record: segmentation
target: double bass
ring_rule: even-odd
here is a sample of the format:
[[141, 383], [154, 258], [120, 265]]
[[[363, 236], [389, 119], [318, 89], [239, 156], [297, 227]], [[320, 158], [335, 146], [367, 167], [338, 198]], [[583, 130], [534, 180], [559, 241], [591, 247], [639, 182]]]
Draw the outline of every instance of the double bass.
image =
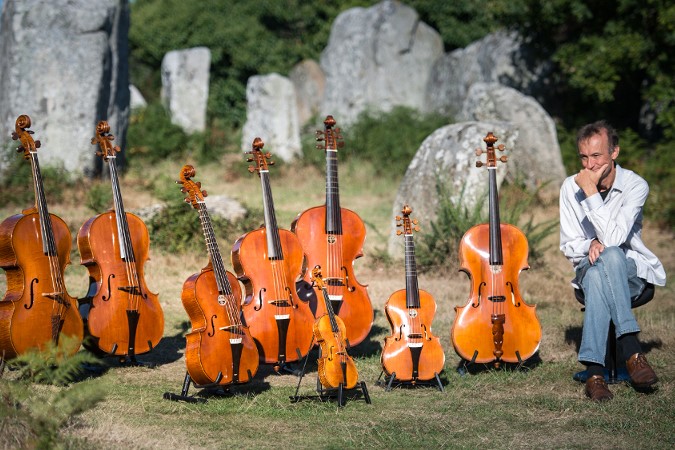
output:
[[319, 380], [323, 387], [330, 389], [342, 388], [353, 389], [358, 381], [358, 373], [354, 361], [347, 353], [346, 330], [344, 322], [337, 316], [333, 310], [330, 298], [326, 284], [322, 277], [320, 266], [316, 266], [312, 271], [311, 279], [314, 285], [321, 291], [325, 306], [327, 312], [316, 320], [313, 327], [314, 336], [321, 349], [321, 355], [318, 359], [318, 374]]
[[[364, 255], [362, 251], [366, 233], [366, 229], [362, 220], [355, 212], [340, 206], [338, 178], [337, 150], [344, 145], [334, 118], [329, 115], [324, 122], [324, 132], [317, 131], [317, 140], [324, 143], [316, 147], [325, 149], [326, 157], [326, 196], [325, 205], [313, 207], [299, 214], [292, 224], [291, 229], [298, 237], [308, 257], [307, 267], [322, 266], [324, 274], [324, 279], [334, 311], [345, 323], [347, 329], [346, 336], [351, 347], [360, 343], [368, 336], [373, 323], [374, 313], [366, 286], [359, 283], [355, 277], [353, 267], [354, 260]], [[322, 294], [317, 289], [310, 301], [315, 317], [320, 317], [327, 312], [323, 302], [315, 300]], [[305, 280], [309, 280], [308, 273]]]
[[[497, 158], [494, 145], [498, 139], [490, 131], [484, 139], [486, 150], [476, 149], [476, 156], [486, 153], [486, 163], [477, 160], [476, 167], [486, 166], [489, 174], [489, 223], [476, 225], [467, 231], [460, 242], [459, 252], [461, 269], [471, 280], [470, 298], [464, 307], [455, 307], [456, 316], [451, 333], [453, 346], [458, 354], [466, 361], [481, 363], [493, 363], [497, 369], [502, 362], [522, 364], [538, 350], [541, 339], [541, 327], [536, 315], [536, 307], [526, 304], [520, 296], [518, 280], [520, 272], [529, 268], [527, 260], [528, 242], [523, 232], [513, 225], [500, 223], [496, 175], [497, 162], [506, 163], [507, 156]], [[499, 145], [497, 149], [502, 152], [505, 146]]]
[[260, 228], [249, 232], [238, 238], [233, 247], [231, 255], [235, 272], [245, 288], [245, 296], [242, 308], [245, 321], [258, 347], [261, 362], [265, 364], [274, 364], [277, 371], [288, 363], [302, 359], [309, 351], [312, 345], [314, 317], [307, 302], [300, 300], [296, 290], [296, 284], [303, 276], [305, 268], [303, 248], [295, 234], [287, 230], [279, 229], [277, 224], [269, 176], [268, 159], [272, 158], [269, 152], [263, 153], [264, 142], [259, 138], [254, 138], [248, 162], [254, 161], [256, 166], [249, 166], [249, 171], [258, 173], [261, 182], [264, 213], [264, 225]]
[[78, 310], [77, 300], [68, 294], [64, 281], [64, 271], [70, 260], [71, 234], [65, 222], [57, 216], [49, 213], [47, 205], [37, 152], [41, 142], [32, 139], [31, 120], [28, 115], [20, 115], [16, 121], [12, 139], [21, 141], [18, 150], [31, 163], [35, 194], [35, 206], [10, 217], [0, 223], [0, 267], [5, 270], [7, 281], [7, 290], [0, 304], [0, 354], [9, 359], [33, 349], [44, 350], [51, 344], [58, 349], [60, 354], [72, 355], [78, 351], [83, 339], [83, 322]]
[[77, 242], [81, 257], [81, 262], [88, 270], [90, 283], [87, 294], [81, 301], [80, 308], [85, 320], [87, 330], [93, 339], [92, 349], [116, 356], [136, 364], [136, 355], [146, 353], [156, 347], [164, 333], [164, 315], [157, 295], [148, 289], [144, 276], [144, 265], [149, 255], [149, 234], [144, 222], [136, 215], [125, 212], [117, 172], [116, 155], [121, 149], [113, 144], [114, 136], [110, 134], [110, 125], [104, 120], [97, 124], [95, 135], [91, 140], [92, 145], [98, 145], [97, 155], [102, 157], [109, 167], [113, 196], [113, 210], [89, 218], [78, 231]]
[[235, 276], [225, 268], [205, 201], [206, 191], [201, 190], [201, 183], [192, 180], [196, 172], [193, 166], [185, 165], [182, 169], [178, 183], [182, 186], [181, 191], [187, 194], [185, 201], [198, 210], [210, 262], [201, 271], [190, 276], [184, 283], [181, 298], [184, 307], [191, 321], [192, 329], [186, 336], [186, 346], [185, 355], [187, 370], [193, 381], [199, 385], [225, 385], [233, 383], [246, 383], [254, 377], [258, 368], [258, 350], [248, 328], [243, 325], [241, 317], [241, 289]]
[[382, 366], [386, 374], [398, 380], [413, 383], [435, 379], [440, 383], [438, 376], [445, 366], [445, 355], [438, 337], [432, 334], [431, 324], [436, 311], [436, 303], [430, 293], [419, 289], [413, 237], [413, 231], [419, 231], [417, 219], [410, 220], [411, 208], [407, 205], [403, 205], [402, 216], [396, 216], [397, 226], [404, 230], [397, 230], [397, 235], [403, 235], [405, 242], [405, 259], [406, 289], [394, 292], [385, 303], [385, 313], [391, 328], [391, 335], [386, 337], [381, 357]]

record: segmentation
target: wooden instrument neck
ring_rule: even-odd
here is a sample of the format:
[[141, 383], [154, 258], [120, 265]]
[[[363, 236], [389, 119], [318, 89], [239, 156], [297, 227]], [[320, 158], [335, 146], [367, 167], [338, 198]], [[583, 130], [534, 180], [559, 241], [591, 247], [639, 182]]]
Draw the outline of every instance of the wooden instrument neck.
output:
[[232, 288], [227, 278], [225, 266], [219, 248], [208, 210], [204, 201], [200, 201], [198, 211], [207, 248], [215, 275], [218, 291], [230, 297], [233, 293]]
[[412, 234], [407, 234], [404, 236], [405, 244], [405, 260], [406, 282], [406, 308], [419, 308], [420, 304], [417, 271], [416, 266], [414, 240]]
[[341, 209], [340, 205], [339, 192], [337, 153], [337, 149], [326, 149], [326, 213], [325, 230], [326, 234], [331, 234], [342, 235], [342, 230]]
[[117, 226], [120, 248], [120, 257], [127, 262], [135, 262], [135, 257], [131, 240], [127, 218], [123, 203], [116, 163], [116, 159], [114, 155], [106, 159], [109, 168], [112, 187], [114, 208], [116, 217]]
[[500, 218], [499, 213], [499, 201], [496, 177], [496, 167], [488, 167], [489, 179], [489, 242], [490, 264], [492, 266], [499, 266], [503, 265], [503, 260], [501, 236]]
[[267, 243], [268, 257], [271, 260], [284, 260], [278, 229], [271, 187], [269, 179], [269, 174], [268, 170], [260, 170], [260, 177], [262, 189], [264, 216]]

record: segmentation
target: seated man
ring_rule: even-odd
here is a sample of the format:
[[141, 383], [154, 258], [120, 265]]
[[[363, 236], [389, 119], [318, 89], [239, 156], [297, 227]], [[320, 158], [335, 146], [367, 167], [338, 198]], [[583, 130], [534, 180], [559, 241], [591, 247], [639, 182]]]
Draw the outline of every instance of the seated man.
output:
[[569, 177], [564, 181], [560, 194], [560, 249], [574, 266], [576, 276], [572, 283], [583, 290], [585, 297], [585, 310], [581, 344], [578, 359], [587, 366], [586, 395], [595, 401], [610, 400], [613, 396], [604, 379], [603, 371], [610, 320], [614, 323], [617, 337], [623, 351], [632, 386], [639, 388], [649, 387], [657, 382], [657, 377], [643, 354], [636, 336], [640, 329], [631, 310], [631, 299], [639, 296], [647, 282], [661, 286], [665, 285], [666, 275], [661, 262], [645, 245], [641, 239], [642, 210], [649, 191], [647, 182], [632, 171], [621, 168], [615, 161], [619, 154], [619, 140], [616, 131], [603, 120], [580, 128], [577, 137], [577, 149], [583, 167], [578, 174]]

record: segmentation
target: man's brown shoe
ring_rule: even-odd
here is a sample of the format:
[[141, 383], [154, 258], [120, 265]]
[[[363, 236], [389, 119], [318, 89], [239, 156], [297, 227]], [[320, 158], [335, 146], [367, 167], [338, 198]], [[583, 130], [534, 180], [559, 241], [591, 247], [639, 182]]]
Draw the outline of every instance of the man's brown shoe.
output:
[[588, 397], [592, 400], [597, 401], [604, 401], [612, 399], [613, 395], [609, 389], [606, 383], [603, 375], [595, 375], [590, 377], [586, 380], [585, 387], [585, 392]]
[[646, 388], [651, 386], [656, 383], [658, 379], [654, 371], [651, 367], [642, 353], [636, 353], [629, 358], [626, 362], [626, 366], [632, 385], [639, 388]]

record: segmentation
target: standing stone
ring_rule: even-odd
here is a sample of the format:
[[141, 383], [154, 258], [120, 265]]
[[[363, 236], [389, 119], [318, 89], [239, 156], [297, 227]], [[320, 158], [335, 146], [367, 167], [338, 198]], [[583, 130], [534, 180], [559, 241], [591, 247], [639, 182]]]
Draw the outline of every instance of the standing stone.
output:
[[531, 64], [528, 59], [528, 52], [516, 33], [503, 31], [492, 33], [462, 49], [458, 49], [439, 58], [432, 68], [426, 91], [425, 112], [436, 112], [452, 118], [458, 113], [470, 87], [476, 82], [497, 82], [503, 85], [515, 88], [524, 93], [530, 93], [541, 81], [544, 68], [540, 67], [535, 70], [530, 68]]
[[536, 100], [513, 89], [496, 83], [475, 83], [470, 89], [457, 120], [462, 121], [505, 121], [513, 124], [518, 131], [518, 137], [513, 147], [509, 149], [509, 175], [523, 181], [531, 191], [543, 185], [543, 191], [557, 198], [561, 184], [566, 176], [554, 121]]
[[326, 76], [326, 88], [322, 109], [323, 115], [330, 114], [337, 118], [343, 125], [354, 123], [360, 113], [366, 111], [389, 111], [396, 106], [405, 106], [422, 111], [425, 100], [425, 91], [433, 64], [443, 53], [442, 39], [438, 33], [420, 20], [415, 10], [397, 1], [385, 0], [369, 8], [352, 8], [340, 14], [334, 21], [328, 43], [321, 56], [321, 66]]
[[[90, 141], [99, 120], [107, 120], [116, 139], [115, 143], [124, 148], [129, 117], [128, 48], [129, 9], [127, 0], [5, 0], [0, 24], [0, 151], [4, 152], [9, 148], [16, 148], [10, 137], [17, 117], [24, 113], [31, 117], [35, 138], [41, 140], [40, 160], [43, 165], [62, 165], [68, 171], [90, 175], [101, 172], [102, 163]], [[6, 164], [8, 158], [0, 158]]]
[[209, 77], [211, 53], [207, 47], [197, 47], [189, 49], [170, 51], [163, 58], [161, 69], [162, 84], [161, 97], [163, 103], [170, 113], [172, 123], [176, 124], [188, 133], [205, 131], [206, 125], [206, 112], [209, 88]]
[[321, 104], [325, 90], [325, 76], [318, 63], [313, 60], [304, 60], [299, 63], [290, 71], [289, 77], [295, 87], [299, 123], [301, 126], [307, 123], [313, 117], [319, 114]]
[[130, 83], [129, 87], [130, 93], [130, 108], [132, 109], [143, 108], [147, 106], [147, 102], [138, 88]]
[[264, 149], [285, 161], [290, 161], [301, 154], [301, 147], [296, 96], [293, 84], [289, 79], [273, 72], [267, 75], [253, 76], [248, 79], [246, 91], [247, 105], [247, 119], [242, 131], [242, 150], [250, 151], [255, 137], [260, 137], [265, 144]]
[[[488, 191], [488, 177], [485, 168], [476, 168], [475, 162], [479, 159], [475, 154], [475, 148], [485, 149], [484, 137], [491, 131], [499, 140], [496, 144], [504, 144], [508, 150], [514, 147], [519, 132], [508, 122], [463, 122], [445, 126], [435, 131], [424, 140], [410, 164], [399, 187], [392, 209], [392, 216], [388, 246], [388, 253], [394, 258], [403, 258], [403, 241], [396, 233], [394, 217], [400, 214], [403, 205], [408, 204], [414, 211], [413, 216], [417, 218], [424, 229], [429, 230], [431, 222], [435, 220], [440, 202], [439, 193], [439, 186], [451, 192], [450, 200], [454, 203], [460, 202], [470, 210]], [[497, 181], [500, 185], [507, 173], [508, 165], [499, 163], [497, 167]], [[484, 155], [480, 160], [485, 161]]]

